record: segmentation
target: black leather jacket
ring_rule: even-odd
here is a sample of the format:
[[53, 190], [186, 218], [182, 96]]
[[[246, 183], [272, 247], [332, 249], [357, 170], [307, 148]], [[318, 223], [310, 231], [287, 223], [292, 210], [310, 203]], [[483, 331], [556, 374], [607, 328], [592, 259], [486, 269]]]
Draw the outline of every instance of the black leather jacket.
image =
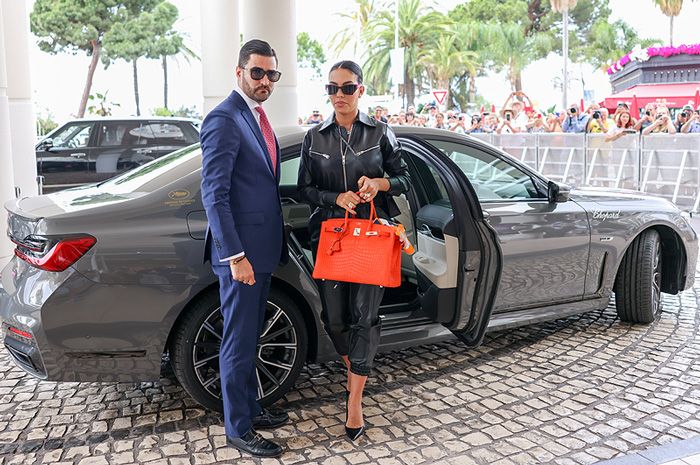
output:
[[[340, 140], [342, 133], [347, 141], [345, 129], [335, 124], [335, 115], [308, 131], [303, 142], [299, 169], [298, 186], [301, 200], [316, 208], [310, 219], [309, 226], [313, 242], [322, 221], [328, 218], [341, 217], [345, 216], [345, 210], [335, 204], [338, 194], [351, 190], [355, 192], [359, 190], [357, 183], [360, 177], [379, 178], [384, 177], [386, 172], [391, 187], [388, 192], [379, 192], [374, 201], [380, 217], [393, 217], [400, 213], [392, 197], [408, 191], [410, 187], [408, 168], [403, 158], [400, 144], [390, 127], [371, 118], [363, 112], [359, 112], [358, 117], [353, 124], [348, 145]], [[361, 204], [355, 209], [358, 217], [369, 218], [369, 204]]]

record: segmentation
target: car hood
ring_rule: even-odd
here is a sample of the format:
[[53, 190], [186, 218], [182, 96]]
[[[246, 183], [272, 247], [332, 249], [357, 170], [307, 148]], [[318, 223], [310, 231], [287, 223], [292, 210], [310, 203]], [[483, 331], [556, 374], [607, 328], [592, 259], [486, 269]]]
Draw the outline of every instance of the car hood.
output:
[[603, 206], [623, 205], [634, 205], [638, 204], [646, 210], [652, 208], [659, 208], [679, 211], [675, 205], [666, 199], [646, 194], [642, 192], [628, 189], [619, 189], [595, 187], [579, 187], [571, 190], [571, 198], [577, 201], [593, 202]]
[[101, 189], [96, 185], [88, 185], [39, 196], [22, 198], [9, 201], [5, 204], [5, 208], [12, 213], [31, 219], [52, 217], [119, 203], [146, 195], [146, 192], [113, 193]]

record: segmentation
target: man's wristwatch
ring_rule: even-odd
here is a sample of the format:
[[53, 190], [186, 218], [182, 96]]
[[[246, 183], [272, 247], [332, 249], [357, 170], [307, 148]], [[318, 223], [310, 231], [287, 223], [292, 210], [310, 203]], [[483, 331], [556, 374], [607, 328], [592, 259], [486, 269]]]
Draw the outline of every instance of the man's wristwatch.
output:
[[245, 259], [246, 257], [247, 256], [243, 255], [242, 256], [235, 258], [231, 260], [231, 264], [235, 265], [239, 263]]

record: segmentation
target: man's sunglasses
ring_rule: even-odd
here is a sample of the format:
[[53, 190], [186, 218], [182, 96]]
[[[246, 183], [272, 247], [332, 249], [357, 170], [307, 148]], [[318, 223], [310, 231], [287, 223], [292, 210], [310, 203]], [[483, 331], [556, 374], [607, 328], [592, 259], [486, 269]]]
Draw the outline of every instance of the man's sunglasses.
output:
[[266, 74], [270, 82], [277, 82], [281, 77], [281, 72], [274, 70], [265, 70], [259, 67], [255, 67], [251, 68], [242, 68], [244, 69], [248, 69], [250, 74], [251, 78], [255, 80], [261, 80]]
[[346, 84], [339, 86], [335, 84], [326, 84], [326, 90], [329, 96], [336, 95], [339, 89], [345, 95], [351, 95], [355, 93], [359, 87], [359, 85], [354, 83]]

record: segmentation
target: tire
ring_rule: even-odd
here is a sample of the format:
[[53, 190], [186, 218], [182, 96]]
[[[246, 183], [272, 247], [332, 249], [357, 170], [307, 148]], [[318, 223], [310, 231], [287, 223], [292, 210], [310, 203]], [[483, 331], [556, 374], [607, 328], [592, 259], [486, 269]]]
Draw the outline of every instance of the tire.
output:
[[618, 317], [624, 322], [648, 324], [654, 321], [655, 317], [661, 306], [661, 289], [662, 255], [660, 234], [655, 230], [649, 229], [637, 237], [626, 252], [617, 274], [615, 289], [615, 298]]
[[[220, 336], [223, 325], [218, 291], [214, 290], [203, 295], [187, 312], [175, 330], [170, 348], [171, 363], [176, 377], [188, 394], [196, 401], [207, 409], [222, 412], [223, 408], [219, 375], [219, 360]], [[297, 305], [287, 296], [276, 289], [271, 289], [268, 300], [264, 325], [258, 347], [256, 366], [259, 383], [258, 400], [262, 406], [268, 406], [285, 395], [293, 386], [306, 360], [308, 341], [306, 326], [302, 315]]]

